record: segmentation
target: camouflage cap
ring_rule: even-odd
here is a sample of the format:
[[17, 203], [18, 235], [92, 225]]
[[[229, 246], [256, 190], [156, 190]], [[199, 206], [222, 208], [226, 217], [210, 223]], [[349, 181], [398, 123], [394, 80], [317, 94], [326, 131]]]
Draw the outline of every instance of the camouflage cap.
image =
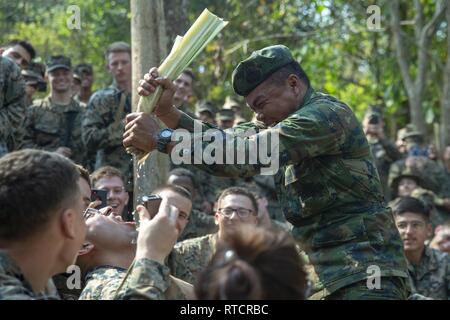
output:
[[239, 95], [246, 96], [254, 89], [276, 71], [282, 67], [290, 63], [295, 61], [290, 51], [286, 46], [280, 45], [273, 45], [253, 52], [250, 57], [240, 62], [233, 72], [232, 77], [232, 83], [234, 91]]
[[236, 100], [229, 96], [227, 96], [224, 104], [222, 108], [223, 109], [232, 109], [234, 108], [241, 109], [241, 107], [240, 103], [236, 101]]
[[200, 101], [196, 104], [196, 112], [198, 113], [203, 112], [207, 112], [211, 113], [212, 116], [214, 116], [216, 112], [216, 109], [212, 102], [204, 100]]
[[219, 111], [217, 116], [217, 120], [229, 120], [234, 121], [235, 117], [235, 114], [233, 110], [227, 109], [223, 109]]
[[51, 72], [57, 69], [65, 69], [70, 71], [72, 68], [71, 62], [70, 58], [66, 57], [62, 55], [57, 55], [59, 56], [52, 56], [48, 62], [47, 65], [47, 72]]
[[419, 139], [423, 138], [423, 134], [418, 130], [414, 124], [408, 124], [405, 128], [405, 130], [400, 138], [403, 140], [407, 140], [409, 138], [419, 138]]
[[397, 191], [399, 183], [402, 178], [409, 178], [413, 180], [418, 184], [416, 185], [422, 186], [423, 180], [419, 173], [414, 170], [408, 168], [406, 169], [405, 169], [398, 175], [392, 180], [391, 186], [393, 190]]
[[83, 63], [82, 64], [78, 64], [74, 69], [74, 72], [80, 75], [84, 74], [82, 73], [93, 74], [93, 68], [91, 64], [87, 64]]

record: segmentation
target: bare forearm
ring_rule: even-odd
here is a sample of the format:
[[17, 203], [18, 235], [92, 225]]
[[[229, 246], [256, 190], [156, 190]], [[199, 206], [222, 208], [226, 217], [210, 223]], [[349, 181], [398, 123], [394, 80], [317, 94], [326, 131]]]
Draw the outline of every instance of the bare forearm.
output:
[[166, 113], [162, 115], [158, 115], [158, 117], [168, 128], [175, 129], [178, 127], [179, 122], [182, 113], [177, 108], [173, 106], [168, 113]]

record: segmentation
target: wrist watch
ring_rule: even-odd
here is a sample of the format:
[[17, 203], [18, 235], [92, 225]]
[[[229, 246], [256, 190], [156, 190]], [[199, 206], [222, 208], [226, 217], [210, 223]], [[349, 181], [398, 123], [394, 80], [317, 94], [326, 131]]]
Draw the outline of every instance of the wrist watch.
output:
[[158, 151], [163, 153], [167, 153], [167, 145], [171, 142], [171, 138], [173, 134], [173, 130], [168, 128], [165, 128], [159, 132], [157, 140], [157, 149]]

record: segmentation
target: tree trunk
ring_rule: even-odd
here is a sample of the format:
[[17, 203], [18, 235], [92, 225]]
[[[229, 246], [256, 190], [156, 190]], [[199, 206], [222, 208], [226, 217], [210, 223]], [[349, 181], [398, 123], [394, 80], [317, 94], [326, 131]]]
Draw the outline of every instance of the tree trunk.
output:
[[[154, 66], [158, 66], [167, 55], [167, 44], [166, 27], [164, 11], [164, 0], [158, 0], [150, 1], [144, 0], [131, 0], [131, 13], [132, 15], [131, 22], [132, 54], [133, 72], [133, 82], [132, 86], [133, 90], [133, 110], [136, 111], [139, 99], [137, 92], [138, 82], [149, 69]], [[135, 157], [134, 162], [134, 201], [135, 206], [140, 203], [141, 196], [150, 194], [156, 188], [165, 183], [170, 165], [168, 156], [154, 150], [142, 165], [138, 165]], [[160, 123], [160, 127], [164, 126]]]
[[188, 0], [164, 0], [164, 9], [166, 22], [166, 33], [168, 38], [167, 47], [169, 53], [173, 45], [175, 39], [177, 35], [183, 36], [190, 27], [187, 12]]
[[450, 142], [450, 6], [448, 5], [446, 10], [447, 30], [447, 56], [444, 70], [443, 81], [443, 86], [441, 102], [441, 114], [440, 137], [441, 137], [440, 144], [440, 150], [444, 150], [444, 149]]
[[[416, 0], [414, 2], [416, 11], [415, 32], [415, 42], [418, 53], [416, 61], [412, 61], [408, 54], [407, 42], [401, 29], [400, 0], [391, 0], [389, 4], [391, 13], [391, 29], [396, 45], [397, 62], [399, 66], [404, 86], [407, 92], [410, 109], [411, 122], [424, 134], [427, 134], [426, 130], [425, 119], [422, 108], [423, 95], [426, 84], [429, 55], [428, 53], [432, 37], [434, 37], [437, 27], [445, 16], [445, 10], [448, 1], [440, 1], [436, 2], [436, 7], [431, 19], [425, 24], [423, 8], [420, 1]], [[414, 79], [410, 73], [410, 65], [414, 63], [417, 65], [417, 74]]]

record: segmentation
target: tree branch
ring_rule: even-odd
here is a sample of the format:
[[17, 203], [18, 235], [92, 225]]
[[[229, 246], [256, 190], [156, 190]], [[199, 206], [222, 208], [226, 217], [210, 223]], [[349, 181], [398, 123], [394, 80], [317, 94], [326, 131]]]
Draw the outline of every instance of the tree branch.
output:
[[392, 31], [396, 44], [396, 54], [402, 77], [409, 97], [411, 98], [414, 94], [414, 89], [413, 91], [414, 84], [411, 77], [409, 73], [409, 67], [407, 59], [407, 54], [405, 46], [403, 42], [402, 37], [400, 23], [399, 0], [390, 0], [391, 16], [391, 27]]
[[424, 18], [423, 15], [423, 8], [420, 0], [414, 0], [414, 5], [416, 13], [415, 20], [415, 32], [416, 42], [419, 42], [420, 37], [422, 29], [423, 29]]
[[415, 83], [416, 89], [420, 94], [425, 87], [426, 76], [428, 61], [427, 57], [429, 44], [432, 36], [435, 32], [438, 25], [443, 19], [445, 15], [447, 5], [448, 5], [447, 1], [444, 2], [440, 1], [436, 4], [436, 9], [434, 14], [432, 18], [425, 26], [422, 30], [418, 44], [418, 72], [417, 77]]

